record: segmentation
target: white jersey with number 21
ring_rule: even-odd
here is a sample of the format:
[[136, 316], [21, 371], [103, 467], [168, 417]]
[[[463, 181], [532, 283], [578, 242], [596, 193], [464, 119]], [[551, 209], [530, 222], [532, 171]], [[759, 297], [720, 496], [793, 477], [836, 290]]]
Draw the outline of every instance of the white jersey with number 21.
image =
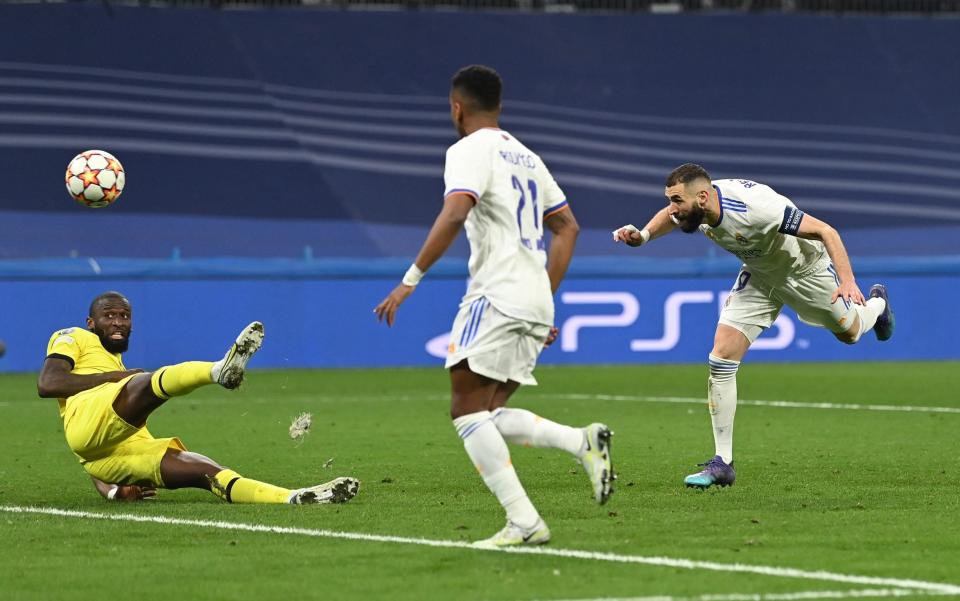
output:
[[465, 227], [471, 250], [469, 269], [471, 281], [460, 307], [484, 296], [498, 311], [513, 318], [549, 325], [553, 325], [554, 305], [547, 271], [543, 219], [567, 206], [565, 196], [539, 157], [506, 131], [493, 128], [484, 128], [464, 137], [447, 150], [445, 168], [445, 198], [458, 192], [474, 197], [475, 205], [467, 217]]

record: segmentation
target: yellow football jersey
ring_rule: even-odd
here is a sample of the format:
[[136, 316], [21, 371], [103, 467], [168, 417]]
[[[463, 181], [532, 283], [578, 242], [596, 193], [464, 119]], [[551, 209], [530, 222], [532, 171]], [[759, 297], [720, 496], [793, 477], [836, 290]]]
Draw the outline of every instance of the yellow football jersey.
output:
[[[51, 335], [47, 348], [47, 357], [54, 356], [67, 360], [71, 363], [71, 373], [82, 375], [126, 370], [119, 353], [111, 353], [104, 348], [98, 336], [89, 330], [77, 327], [73, 327], [56, 331]], [[59, 399], [61, 416], [66, 404], [66, 399]]]

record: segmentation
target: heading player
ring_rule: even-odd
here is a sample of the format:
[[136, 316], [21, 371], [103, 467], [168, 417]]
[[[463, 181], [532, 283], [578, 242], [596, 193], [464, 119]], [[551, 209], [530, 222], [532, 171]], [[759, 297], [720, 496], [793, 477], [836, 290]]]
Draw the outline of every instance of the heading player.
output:
[[[450, 371], [452, 393], [451, 418], [467, 452], [484, 481], [506, 511], [508, 524], [499, 532], [479, 544], [499, 546], [547, 543], [551, 533], [528, 497], [513, 468], [506, 443], [562, 449], [578, 458], [592, 482], [595, 501], [605, 503], [612, 491], [613, 472], [610, 460], [610, 429], [600, 423], [578, 429], [548, 421], [528, 411], [504, 407], [519, 386], [537, 384], [532, 373], [541, 350], [555, 338], [553, 297], [570, 263], [579, 229], [563, 193], [540, 158], [499, 125], [502, 83], [499, 75], [489, 67], [474, 65], [463, 68], [453, 76], [450, 96], [451, 118], [461, 139], [449, 148], [446, 156], [444, 205], [404, 280], [374, 309], [378, 319], [393, 325], [399, 305], [413, 292], [426, 271], [442, 256], [464, 226], [472, 252], [469, 261], [470, 283], [453, 324], [446, 366]], [[554, 234], [548, 249], [544, 239], [544, 227]]]
[[188, 487], [206, 489], [227, 502], [308, 504], [345, 502], [355, 496], [360, 482], [352, 478], [338, 478], [322, 485], [292, 490], [246, 478], [202, 455], [187, 450], [179, 438], [154, 438], [145, 426], [148, 416], [172, 397], [184, 395], [202, 386], [216, 383], [228, 389], [236, 389], [243, 380], [247, 362], [260, 348], [264, 334], [262, 323], [253, 322], [243, 330], [222, 359], [216, 362], [193, 361], [162, 367], [152, 373], [125, 369], [121, 354], [127, 350], [132, 329], [132, 311], [129, 301], [118, 292], [106, 292], [93, 299], [86, 322], [87, 329], [73, 327], [55, 331], [48, 342], [46, 358], [38, 378], [38, 394], [44, 398], [57, 398], [67, 442], [100, 493], [108, 499], [137, 500], [154, 496], [156, 488], [174, 489]]
[[613, 239], [637, 247], [670, 232], [677, 226], [686, 233], [701, 231], [716, 244], [740, 258], [744, 263], [722, 310], [709, 359], [708, 404], [713, 427], [716, 456], [701, 465], [704, 469], [685, 478], [687, 487], [731, 486], [736, 478], [733, 463], [733, 425], [737, 402], [736, 373], [746, 351], [763, 330], [773, 325], [784, 304], [795, 310], [802, 321], [830, 330], [842, 343], [854, 344], [871, 328], [879, 340], [887, 340], [893, 335], [894, 321], [885, 285], [875, 284], [866, 300], [856, 282], [848, 256], [837, 230], [797, 208], [792, 201], [765, 185], [748, 180], [728, 179], [713, 181], [701, 166], [688, 163], [675, 168], [667, 177], [665, 192], [669, 205], [657, 213], [641, 231], [629, 224], [613, 232]]

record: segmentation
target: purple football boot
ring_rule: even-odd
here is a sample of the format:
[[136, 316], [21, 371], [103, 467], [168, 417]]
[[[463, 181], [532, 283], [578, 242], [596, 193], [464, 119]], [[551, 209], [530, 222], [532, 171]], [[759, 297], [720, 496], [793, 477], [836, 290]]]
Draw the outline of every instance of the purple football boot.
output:
[[893, 334], [895, 326], [895, 321], [894, 314], [891, 308], [886, 287], [882, 284], [874, 284], [871, 288], [869, 294], [869, 298], [882, 298], [886, 304], [884, 311], [879, 315], [873, 328], [878, 340], [885, 341], [891, 338]]
[[700, 472], [686, 476], [684, 482], [687, 487], [705, 489], [713, 485], [717, 485], [723, 487], [729, 486], [734, 483], [736, 476], [732, 461], [728, 466], [718, 454], [706, 462], [698, 465], [705, 468]]

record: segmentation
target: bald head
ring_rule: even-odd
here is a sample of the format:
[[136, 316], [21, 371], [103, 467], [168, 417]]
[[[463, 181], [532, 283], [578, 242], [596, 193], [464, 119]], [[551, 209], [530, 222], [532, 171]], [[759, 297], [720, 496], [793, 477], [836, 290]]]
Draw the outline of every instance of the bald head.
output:
[[121, 304], [130, 307], [130, 303], [123, 294], [115, 291], [108, 291], [99, 295], [93, 299], [89, 307], [88, 314], [89, 317], [94, 317], [98, 310], [101, 304], [112, 303]]

